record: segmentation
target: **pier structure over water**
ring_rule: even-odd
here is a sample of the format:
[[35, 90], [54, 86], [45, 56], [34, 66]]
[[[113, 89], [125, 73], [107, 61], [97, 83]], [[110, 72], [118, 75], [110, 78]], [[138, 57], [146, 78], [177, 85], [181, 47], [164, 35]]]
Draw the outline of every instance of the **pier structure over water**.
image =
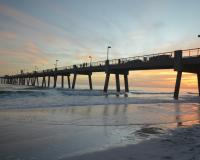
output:
[[[199, 96], [200, 96], [200, 48], [193, 48], [195, 49], [179, 50], [155, 54], [151, 54], [142, 56], [138, 56], [125, 58], [94, 62], [90, 63], [78, 64], [69, 66], [61, 67], [39, 71], [30, 72], [13, 75], [6, 75], [1, 77], [1, 83], [4, 84], [22, 85], [35, 86], [39, 87], [40, 86], [44, 88], [50, 87], [50, 82], [53, 77], [53, 87], [55, 88], [57, 84], [57, 80], [58, 76], [61, 76], [61, 87], [64, 88], [64, 78], [67, 77], [68, 83], [68, 88], [75, 89], [76, 81], [78, 75], [83, 75], [88, 76], [89, 86], [91, 90], [93, 89], [92, 82], [92, 73], [99, 72], [105, 72], [105, 81], [103, 91], [107, 94], [109, 83], [110, 75], [113, 74], [115, 75], [116, 85], [116, 91], [120, 93], [120, 81], [119, 77], [121, 74], [124, 78], [125, 92], [129, 92], [129, 88], [128, 79], [129, 71], [144, 70], [174, 69], [177, 73], [176, 81], [175, 85], [174, 94], [174, 98], [178, 99], [181, 81], [182, 73], [185, 72], [189, 73], [193, 73], [197, 75]], [[70, 76], [73, 75], [73, 80], [71, 85]], [[42, 78], [42, 82], [43, 83], [39, 84], [39, 78]]]

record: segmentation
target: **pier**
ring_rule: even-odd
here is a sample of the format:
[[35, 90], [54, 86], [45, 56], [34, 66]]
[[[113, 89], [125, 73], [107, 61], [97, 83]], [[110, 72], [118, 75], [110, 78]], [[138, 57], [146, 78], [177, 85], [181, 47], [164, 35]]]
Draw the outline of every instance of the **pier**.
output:
[[[194, 48], [192, 49], [182, 50], [178, 50], [174, 51], [147, 55], [116, 59], [88, 63], [71, 65], [72, 66], [56, 67], [56, 68], [30, 72], [24, 73], [23, 70], [20, 74], [12, 75], [6, 75], [1, 77], [1, 83], [4, 84], [23, 85], [40, 87], [46, 88], [50, 87], [51, 80], [53, 80], [53, 87], [55, 88], [57, 85], [57, 80], [58, 76], [61, 76], [61, 87], [64, 88], [64, 78], [67, 77], [68, 84], [68, 88], [75, 89], [77, 76], [82, 75], [88, 76], [89, 89], [93, 90], [92, 77], [92, 73], [99, 72], [105, 72], [105, 81], [103, 89], [104, 92], [107, 93], [109, 84], [110, 75], [113, 74], [115, 75], [116, 85], [116, 90], [119, 94], [120, 90], [120, 82], [119, 77], [123, 75], [125, 87], [125, 92], [129, 92], [129, 86], [128, 79], [129, 71], [144, 70], [172, 69], [177, 73], [176, 81], [175, 85], [174, 94], [174, 98], [178, 100], [182, 74], [184, 72], [197, 74], [199, 97], [200, 95], [200, 48]], [[42, 78], [42, 82], [43, 83], [39, 84], [39, 78]], [[70, 80], [72, 74], [72, 85]]]

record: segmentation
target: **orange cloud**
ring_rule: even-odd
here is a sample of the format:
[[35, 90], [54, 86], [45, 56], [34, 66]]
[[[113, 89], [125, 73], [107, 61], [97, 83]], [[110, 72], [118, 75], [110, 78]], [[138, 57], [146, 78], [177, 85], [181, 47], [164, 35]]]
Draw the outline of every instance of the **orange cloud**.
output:
[[30, 68], [33, 65], [37, 65], [48, 64], [49, 62], [49, 58], [43, 54], [43, 51], [35, 44], [31, 42], [27, 42], [27, 43], [22, 46], [22, 47], [15, 49], [0, 49], [1, 61], [1, 65], [4, 67], [1, 67], [4, 73], [6, 72], [4, 71], [10, 70], [11, 67], [14, 72], [17, 68], [24, 66], [23, 67], [25, 66]]

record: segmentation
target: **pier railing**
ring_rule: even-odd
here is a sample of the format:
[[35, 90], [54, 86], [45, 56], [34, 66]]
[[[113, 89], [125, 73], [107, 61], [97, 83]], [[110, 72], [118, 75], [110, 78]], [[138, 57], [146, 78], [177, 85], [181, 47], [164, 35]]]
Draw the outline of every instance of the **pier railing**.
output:
[[182, 50], [182, 56], [185, 57], [193, 57], [200, 56], [200, 48], [194, 48], [192, 49]]
[[[118, 65], [128, 63], [132, 63], [147, 62], [152, 61], [158, 59], [167, 59], [174, 58], [174, 53], [173, 51], [171, 52], [167, 52], [152, 54], [145, 55], [141, 56], [127, 57], [128, 58], [113, 59], [109, 60], [109, 65]], [[55, 70], [60, 71], [64, 70], [68, 70], [77, 68], [77, 69], [81, 68], [92, 67], [102, 67], [106, 65], [106, 61], [96, 61], [98, 62], [86, 63], [78, 64], [67, 66], [59, 67], [55, 69], [55, 68], [48, 69], [44, 70], [35, 71], [30, 73], [25, 73], [23, 74], [40, 73], [45, 73], [54, 72]], [[192, 49], [182, 50], [182, 57], [189, 57], [200, 56], [200, 48], [194, 48]]]

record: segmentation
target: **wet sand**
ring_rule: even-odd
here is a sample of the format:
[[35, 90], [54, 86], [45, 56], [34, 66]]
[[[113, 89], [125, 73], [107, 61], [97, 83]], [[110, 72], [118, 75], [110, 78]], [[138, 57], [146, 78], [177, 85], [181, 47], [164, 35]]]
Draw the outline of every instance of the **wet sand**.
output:
[[200, 125], [197, 125], [190, 128], [185, 128], [177, 129], [170, 134], [172, 135], [162, 136], [156, 139], [153, 139], [142, 142], [138, 144], [126, 146], [127, 147], [121, 147], [99, 152], [95, 152], [88, 154], [65, 158], [62, 160], [106, 160], [104, 159], [111, 160], [165, 160], [199, 160], [200, 158]]
[[[49, 159], [49, 160], [62, 159], [76, 157], [79, 155], [84, 155], [78, 158], [83, 158], [88, 156], [92, 157], [98, 155], [99, 158], [104, 157], [103, 155], [111, 156], [113, 152], [118, 153], [118, 150], [127, 150], [132, 149], [133, 146], [127, 148], [118, 148], [120, 147], [141, 142], [140, 146], [144, 143], [157, 143], [155, 140], [148, 142], [142, 142], [143, 141], [168, 133], [169, 130], [183, 125], [192, 122], [198, 123], [199, 117], [199, 104], [155, 104], [151, 105], [143, 104], [133, 105], [110, 105], [88, 106], [59, 107], [55, 108], [16, 109], [0, 109], [0, 155], [1, 159], [34, 159], [38, 160]], [[110, 148], [117, 148], [116, 150], [110, 150]], [[124, 154], [120, 155], [123, 157], [126, 152], [122, 151]], [[86, 153], [93, 153], [89, 154], [85, 155]], [[148, 148], [144, 148], [145, 151]]]

